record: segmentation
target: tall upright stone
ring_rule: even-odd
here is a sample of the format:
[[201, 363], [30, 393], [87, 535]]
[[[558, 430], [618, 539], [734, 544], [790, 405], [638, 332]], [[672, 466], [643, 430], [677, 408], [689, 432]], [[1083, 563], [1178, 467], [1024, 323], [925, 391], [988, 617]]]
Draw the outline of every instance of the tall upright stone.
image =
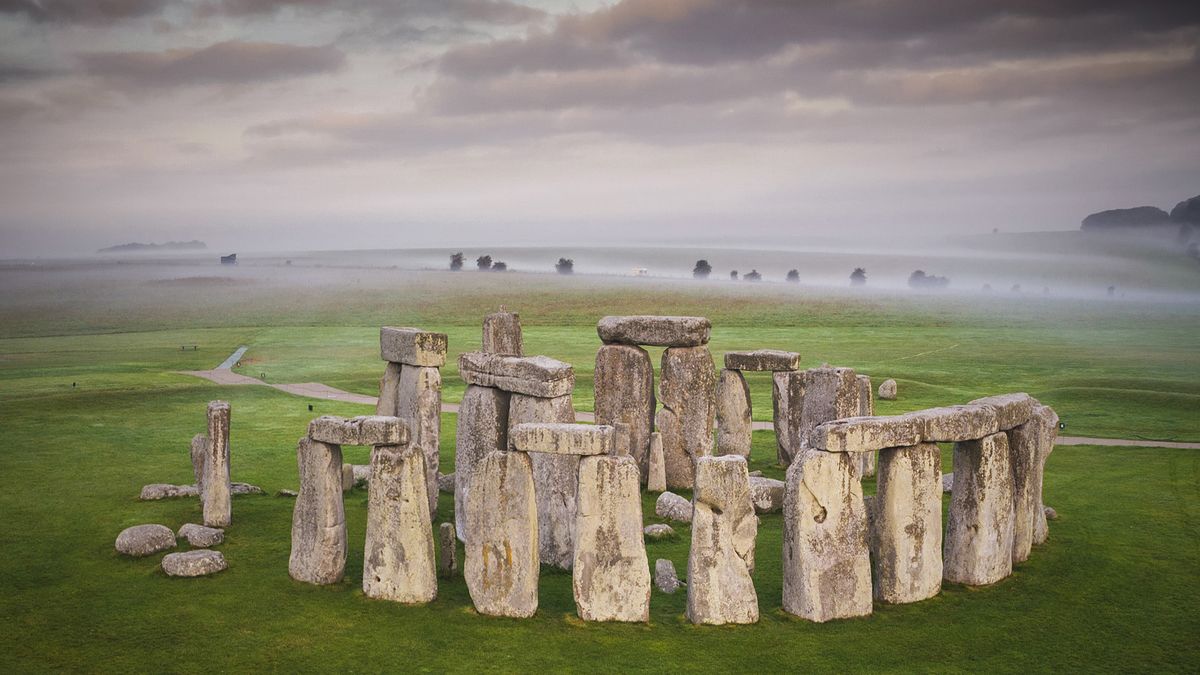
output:
[[773, 425], [777, 442], [777, 459], [780, 466], [788, 467], [793, 459], [793, 445], [791, 435], [792, 419], [799, 419], [803, 404], [805, 375], [803, 371], [783, 371], [774, 373], [772, 379]]
[[690, 621], [699, 624], [755, 623], [759, 616], [757, 597], [751, 576], [754, 566], [754, 551], [757, 532], [757, 520], [751, 499], [747, 466], [744, 458], [734, 455], [717, 457], [699, 457], [696, 462], [695, 489], [693, 499], [692, 537], [688, 563], [688, 590], [687, 615]]
[[662, 435], [667, 483], [669, 488], [692, 488], [695, 462], [698, 458], [712, 455], [716, 403], [715, 399], [716, 373], [711, 355], [706, 346], [670, 347], [663, 351], [659, 390], [662, 407], [656, 418], [658, 429]]
[[[863, 375], [856, 375], [856, 383], [858, 387], [858, 410], [856, 415], [862, 417], [874, 416], [874, 404], [872, 384], [869, 376]], [[862, 463], [861, 470], [862, 477], [876, 476], [876, 452], [860, 453]]]
[[418, 604], [432, 601], [437, 596], [436, 565], [430, 515], [427, 498], [424, 455], [422, 449], [414, 445], [402, 446], [377, 446], [372, 449], [363, 573], [363, 591], [365, 596], [408, 604]]
[[868, 544], [868, 523], [859, 474], [861, 460], [853, 453], [834, 453], [808, 448], [797, 455], [788, 469], [784, 505], [783, 565], [783, 608], [786, 612], [816, 622], [867, 615], [872, 611], [871, 571]]
[[823, 366], [803, 371], [775, 374], [774, 392], [777, 435], [782, 425], [782, 433], [779, 437], [779, 454], [780, 464], [787, 466], [800, 450], [808, 447], [808, 438], [813, 429], [824, 422], [857, 416], [860, 409], [859, 385], [853, 369]]
[[482, 352], [486, 353], [513, 356], [523, 356], [523, 335], [519, 314], [502, 310], [486, 315], [483, 322], [482, 339]]
[[[564, 569], [570, 569], [573, 561], [573, 549], [578, 480], [579, 455], [535, 453], [531, 455], [537, 507], [537, 523], [541, 562]], [[512, 394], [510, 401], [508, 421], [510, 430], [518, 424], [529, 422], [574, 423], [575, 417], [570, 394], [553, 398], [543, 398], [521, 394]]]
[[402, 364], [388, 361], [385, 366], [385, 370], [380, 380], [379, 393], [377, 400], [376, 415], [381, 416], [397, 416], [399, 391], [402, 368]]
[[212, 401], [207, 406], [208, 445], [204, 463], [205, 475], [202, 505], [204, 526], [226, 528], [231, 522], [230, 437], [231, 409], [229, 403], [222, 401]]
[[190, 447], [190, 456], [193, 467], [193, 477], [203, 506], [204, 500], [204, 483], [206, 479], [207, 470], [206, 466], [208, 450], [208, 437], [203, 434], [198, 434], [193, 437]]
[[628, 424], [631, 432], [631, 452], [644, 476], [648, 470], [650, 434], [653, 430], [655, 407], [654, 376], [653, 365], [647, 351], [635, 345], [602, 345], [597, 352], [594, 373], [594, 406], [596, 423], [614, 425], [618, 423]]
[[1053, 446], [1057, 431], [1058, 417], [1051, 408], [1039, 404], [1034, 407], [1030, 419], [1024, 424], [1016, 427], [1007, 432], [1012, 472], [1014, 517], [1013, 522], [1013, 547], [1012, 556], [1014, 564], [1028, 560], [1034, 542], [1040, 513], [1043, 520], [1045, 516], [1042, 501], [1043, 463]]
[[752, 412], [749, 388], [744, 377], [740, 371], [726, 368], [721, 370], [716, 391], [717, 455], [735, 455], [749, 458], [751, 449], [752, 433]]
[[644, 540], [640, 487], [640, 471], [632, 456], [585, 456], [580, 463], [573, 566], [573, 589], [578, 615], [585, 621], [645, 622], [649, 620], [651, 582]]
[[455, 525], [458, 538], [462, 541], [466, 541], [466, 505], [475, 468], [485, 455], [494, 451], [506, 451], [508, 444], [507, 435], [510, 397], [509, 393], [495, 388], [468, 384], [461, 401], [457, 422], [455, 461]]
[[465, 543], [464, 577], [476, 610], [482, 614], [523, 618], [535, 615], [538, 603], [539, 553], [536, 498], [530, 456], [524, 452], [489, 452], [476, 466], [467, 500], [467, 539]]
[[1007, 436], [1001, 432], [976, 440], [955, 443], [953, 457], [954, 478], [943, 555], [945, 581], [971, 585], [985, 585], [995, 583], [1011, 574], [1013, 546], [1013, 480]]
[[1043, 422], [1051, 427], [1049, 435], [1042, 440], [1040, 461], [1034, 479], [1035, 486], [1034, 490], [1038, 497], [1039, 506], [1035, 515], [1035, 520], [1032, 535], [1032, 543], [1036, 545], [1044, 543], [1048, 537], [1048, 525], [1043, 494], [1045, 465], [1055, 446], [1057, 436], [1059, 420], [1058, 415], [1048, 407], [1044, 410], [1036, 409], [1034, 415], [1044, 415], [1048, 418]]
[[874, 566], [874, 598], [883, 602], [896, 604], [915, 602], [935, 596], [940, 592], [943, 572], [942, 557], [942, 523], [941, 450], [935, 443], [924, 443], [912, 446], [880, 450], [875, 504], [872, 516], [870, 545]]
[[407, 421], [410, 431], [411, 444], [421, 449], [425, 458], [427, 496], [430, 515], [437, 512], [437, 476], [440, 463], [440, 416], [442, 393], [441, 375], [439, 368], [405, 365], [402, 369], [398, 391], [396, 416]]
[[289, 561], [289, 575], [298, 581], [322, 585], [340, 582], [344, 574], [346, 555], [346, 527], [342, 491], [342, 451], [339, 445], [320, 442], [305, 437], [300, 439], [297, 450], [300, 489], [295, 501], [291, 538], [291, 551]]
[[661, 433], [656, 431], [650, 435], [650, 448], [648, 462], [647, 489], [648, 491], [661, 493], [667, 491], [664, 453]]

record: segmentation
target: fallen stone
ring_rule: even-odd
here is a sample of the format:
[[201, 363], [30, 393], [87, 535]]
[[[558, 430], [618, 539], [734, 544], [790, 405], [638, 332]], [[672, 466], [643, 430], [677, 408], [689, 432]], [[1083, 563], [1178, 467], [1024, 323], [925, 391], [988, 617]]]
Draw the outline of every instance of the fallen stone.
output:
[[720, 372], [716, 391], [717, 455], [735, 455], [748, 458], [751, 450], [752, 424], [752, 413], [749, 388], [740, 371], [727, 368]]
[[943, 493], [948, 493], [952, 492], [953, 485], [954, 479], [954, 475], [951, 471], [951, 473], [947, 473], [942, 476], [942, 489]]
[[1053, 508], [1048, 506], [1043, 509], [1045, 518], [1049, 520], [1056, 520], [1058, 517], [1057, 511]]
[[655, 511], [658, 516], [679, 522], [691, 523], [693, 515], [693, 506], [690, 501], [675, 493], [664, 491], [659, 496], [656, 501]]
[[895, 380], [890, 378], [884, 380], [880, 385], [878, 389], [878, 397], [883, 400], [896, 400], [897, 396], [897, 384]]
[[455, 471], [448, 474], [438, 474], [436, 480], [438, 491], [442, 493], [453, 494], [455, 493]]
[[635, 316], [605, 316], [597, 323], [597, 331], [600, 338], [606, 344], [622, 344], [670, 347], [693, 347], [708, 344], [712, 323], [704, 317], [633, 315]]
[[519, 314], [502, 310], [497, 312], [486, 315], [483, 322], [482, 339], [482, 349], [484, 353], [514, 356], [523, 356], [523, 336]]
[[[538, 540], [541, 562], [564, 569], [572, 569], [579, 465], [580, 456], [574, 455], [535, 453], [530, 456], [536, 489]], [[510, 400], [508, 433], [511, 438], [517, 425], [529, 422], [574, 423], [575, 413], [569, 395], [548, 399], [513, 393]]]
[[231, 416], [231, 408], [228, 402], [220, 401], [213, 401], [208, 404], [207, 412], [208, 430], [207, 436], [208, 441], [205, 455], [203, 489], [200, 493], [204, 525], [212, 527], [225, 527], [231, 524], [232, 508], [230, 478], [230, 452], [229, 447]]
[[657, 559], [655, 565], [655, 584], [660, 591], [667, 594], [673, 594], [684, 585], [679, 579], [674, 565], [671, 560], [663, 559]]
[[538, 603], [539, 551], [536, 504], [532, 465], [528, 454], [493, 451], [477, 463], [467, 501], [467, 517], [464, 577], [475, 608], [480, 614], [523, 618], [535, 615]]
[[161, 567], [166, 574], [173, 577], [196, 577], [210, 575], [227, 569], [228, 565], [222, 553], [205, 549], [198, 549], [189, 551], [168, 554], [162, 558]]
[[241, 482], [232, 482], [230, 487], [232, 495], [248, 495], [253, 494], [257, 495], [266, 493], [261, 487]]
[[410, 443], [423, 451], [426, 474], [425, 481], [430, 514], [436, 514], [438, 493], [437, 478], [440, 462], [440, 441], [442, 386], [441, 375], [438, 368], [405, 365], [403, 369], [399, 385], [397, 408], [397, 416], [406, 422], [410, 431]]
[[999, 429], [995, 408], [988, 406], [959, 405], [955, 406], [934, 408], [912, 412], [902, 416], [911, 419], [916, 423], [917, 433], [922, 442], [959, 442], [979, 439], [995, 433]]
[[341, 486], [342, 453], [340, 445], [324, 443], [304, 436], [298, 443], [297, 458], [299, 470], [300, 488], [294, 509], [291, 537], [291, 551], [289, 559], [289, 574], [294, 580], [321, 585], [340, 582], [344, 574], [346, 554], [346, 526]]
[[1013, 532], [1013, 495], [1012, 472], [1007, 437], [1004, 433], [995, 433], [981, 439], [956, 443], [953, 455], [954, 479], [944, 544], [944, 578], [948, 581], [976, 586], [994, 583], [1010, 575], [1012, 570]]
[[397, 417], [375, 416], [361, 416], [347, 419], [333, 416], [321, 416], [311, 421], [308, 428], [308, 436], [317, 442], [340, 445], [403, 445], [409, 443], [410, 431], [406, 422]]
[[385, 327], [380, 329], [380, 351], [382, 360], [407, 365], [422, 367], [440, 367], [445, 365], [448, 341], [446, 334], [426, 331], [414, 328]]
[[999, 430], [1005, 431], [1026, 423], [1032, 415], [1035, 403], [1034, 399], [1025, 393], [1013, 393], [982, 398], [972, 401], [967, 405], [977, 405], [989, 407], [995, 410]]
[[907, 447], [921, 442], [920, 423], [918, 418], [906, 415], [894, 416], [868, 417], [851, 417], [823, 423], [814, 428], [809, 438], [808, 447], [833, 452], [867, 453], [892, 447]]
[[665, 461], [663, 450], [662, 437], [660, 432], [653, 432], [650, 437], [650, 448], [648, 460], [647, 481], [647, 490], [653, 492], [664, 492], [667, 488], [666, 484]]
[[594, 406], [596, 423], [614, 425], [622, 422], [630, 426], [631, 439], [630, 443], [631, 455], [636, 459], [643, 476], [648, 471], [650, 435], [653, 431], [656, 402], [654, 387], [654, 370], [649, 354], [642, 348], [630, 345], [602, 345], [597, 352], [594, 373]]
[[457, 553], [457, 541], [454, 523], [444, 522], [439, 525], [438, 572], [438, 576], [442, 578], [454, 577], [458, 570]]
[[1058, 417], [1050, 407], [1036, 405], [1027, 422], [1007, 431], [1013, 484], [1013, 564], [1028, 560], [1038, 529], [1038, 523], [1045, 518], [1042, 495], [1044, 457], [1052, 450], [1057, 433]]
[[457, 422], [455, 454], [455, 522], [457, 535], [461, 542], [466, 540], [466, 504], [475, 467], [489, 452], [508, 450], [507, 436], [510, 394], [495, 388], [468, 385], [461, 401]]
[[376, 410], [376, 416], [397, 416], [397, 408], [401, 375], [403, 366], [399, 363], [388, 362], [380, 381]]
[[671, 526], [664, 523], [657, 523], [646, 526], [643, 530], [644, 535], [652, 540], [661, 540], [671, 538], [675, 536], [675, 531]]
[[870, 546], [874, 567], [874, 598], [891, 604], [918, 602], [940, 593], [943, 572], [942, 557], [942, 525], [941, 450], [936, 444], [927, 443], [903, 448], [893, 448], [880, 451], [876, 498], [872, 509]]
[[688, 565], [688, 590], [687, 617], [694, 624], [756, 623], [759, 615], [757, 597], [751, 576], [754, 566], [754, 551], [757, 532], [757, 520], [750, 497], [748, 472], [744, 458], [735, 456], [697, 458], [693, 505], [692, 534]]
[[788, 470], [784, 512], [783, 579], [783, 608], [786, 612], [815, 622], [869, 615], [872, 611], [872, 592], [867, 513], [863, 498], [857, 458], [852, 454], [806, 449], [797, 456]]
[[145, 501], [184, 497], [191, 497], [198, 496], [199, 491], [196, 485], [178, 485], [157, 483], [143, 486], [138, 499]]
[[573, 589], [578, 616], [586, 621], [648, 622], [651, 582], [643, 534], [639, 468], [631, 456], [590, 456], [582, 459], [579, 466], [579, 484], [573, 569]]
[[615, 436], [613, 427], [608, 425], [593, 425], [570, 423], [521, 423], [509, 428], [509, 447], [513, 450], [528, 452], [581, 456], [611, 454], [614, 450]]
[[298, 492], [294, 490], [288, 489], [281, 489], [277, 491], [276, 496], [281, 497], [289, 497], [293, 498], [298, 497]]
[[176, 547], [176, 540], [175, 533], [168, 527], [158, 524], [144, 524], [127, 528], [118, 535], [115, 544], [116, 551], [121, 554], [136, 557], [143, 557]]
[[749, 476], [753, 478], [754, 477], [762, 477], [764, 473], [760, 470], [749, 471]]
[[749, 481], [751, 498], [756, 513], [773, 513], [781, 511], [783, 507], [786, 489], [784, 481], [769, 478], [750, 476]]
[[706, 346], [692, 347], [670, 347], [663, 351], [659, 391], [662, 408], [656, 416], [657, 427], [662, 436], [667, 487], [689, 489], [693, 486], [694, 464], [698, 458], [712, 455], [716, 402], [715, 398], [716, 374], [711, 355]]
[[371, 454], [371, 484], [369, 490], [362, 587], [365, 596], [408, 604], [420, 604], [432, 601], [437, 595], [436, 564], [425, 480], [424, 452], [417, 446], [375, 446]]
[[178, 537], [186, 539], [191, 547], [208, 548], [223, 543], [224, 533], [223, 529], [206, 527], [198, 524], [189, 523], [182, 526], [178, 532]]
[[570, 394], [574, 388], [574, 376], [572, 367], [568, 364], [545, 356], [520, 357], [485, 354], [481, 352], [468, 352], [459, 355], [459, 373], [462, 380], [468, 384], [498, 388], [509, 392], [544, 398], [554, 398]]
[[801, 357], [800, 353], [777, 350], [764, 349], [752, 351], [725, 352], [724, 361], [725, 368], [743, 371], [765, 371], [769, 372], [794, 371], [799, 369]]

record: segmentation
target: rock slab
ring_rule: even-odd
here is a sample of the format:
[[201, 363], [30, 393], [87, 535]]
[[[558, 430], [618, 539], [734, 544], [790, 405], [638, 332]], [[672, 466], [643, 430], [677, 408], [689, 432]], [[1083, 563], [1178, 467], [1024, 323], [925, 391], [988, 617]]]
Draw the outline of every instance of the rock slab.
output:
[[168, 554], [162, 559], [161, 566], [166, 574], [173, 577], [196, 577], [210, 575], [225, 570], [228, 566], [223, 554], [217, 551], [202, 549]]
[[664, 453], [661, 433], [653, 432], [650, 437], [650, 445], [647, 474], [647, 490], [653, 492], [662, 492], [667, 491]]
[[506, 451], [508, 447], [507, 436], [510, 394], [498, 389], [468, 384], [461, 402], [457, 422], [455, 457], [455, 523], [457, 535], [460, 541], [466, 541], [466, 505], [475, 468], [484, 456], [494, 451]]
[[1013, 487], [1011, 463], [1007, 437], [1004, 433], [996, 433], [978, 440], [956, 443], [953, 455], [954, 479], [944, 544], [944, 579], [952, 582], [978, 586], [992, 584], [1010, 575], [1012, 570], [1013, 532]]
[[442, 578], [450, 578], [456, 575], [458, 570], [457, 551], [457, 539], [454, 523], [444, 522], [439, 525], [438, 576]]
[[519, 314], [502, 310], [484, 316], [482, 332], [482, 347], [481, 351], [485, 353], [512, 356], [523, 356], [523, 334]]
[[509, 448], [517, 451], [580, 456], [613, 454], [615, 439], [614, 427], [607, 425], [594, 425], [571, 423], [521, 423], [513, 426], [509, 431]]
[[476, 610], [482, 614], [523, 618], [533, 616], [538, 604], [539, 554], [536, 501], [532, 465], [528, 454], [497, 451], [487, 454], [476, 467], [467, 501], [467, 540], [465, 544], [464, 576]]
[[298, 442], [297, 458], [299, 470], [300, 488], [294, 507], [289, 564], [289, 574], [294, 580], [321, 585], [339, 583], [344, 575], [347, 539], [341, 479], [342, 454], [340, 445], [324, 443], [305, 437]]
[[744, 377], [740, 371], [727, 368], [720, 372], [716, 389], [717, 455], [735, 455], [748, 458], [750, 454], [752, 435], [752, 412], [749, 388]]
[[174, 532], [168, 527], [158, 524], [144, 524], [127, 528], [118, 535], [115, 544], [116, 551], [121, 554], [136, 557], [143, 557], [176, 547], [176, 537]]
[[1027, 422], [1014, 428], [1007, 433], [1009, 446], [1013, 485], [1013, 564], [1028, 560], [1039, 528], [1039, 521], [1044, 523], [1045, 517], [1042, 496], [1043, 475], [1045, 458], [1052, 451], [1057, 434], [1058, 416], [1048, 406], [1036, 405]]
[[668, 594], [674, 594], [683, 584], [679, 579], [674, 565], [671, 560], [663, 559], [657, 559], [655, 565], [655, 573], [654, 577], [656, 587], [662, 592]]
[[712, 323], [705, 317], [633, 315], [631, 316], [605, 316], [597, 323], [597, 332], [601, 340], [607, 344], [621, 344], [669, 347], [694, 347], [708, 344]]
[[439, 368], [404, 365], [398, 390], [397, 417], [404, 420], [410, 431], [410, 443], [423, 451], [426, 474], [425, 482], [430, 514], [436, 514], [438, 496], [437, 479], [440, 462], [440, 441], [442, 389], [441, 375]]
[[440, 367], [445, 365], [448, 341], [446, 334], [430, 332], [415, 328], [385, 326], [380, 329], [380, 351], [382, 360], [407, 365], [422, 367]]
[[942, 503], [941, 450], [936, 444], [928, 443], [907, 447], [882, 450], [879, 454], [877, 492], [872, 515], [870, 546], [874, 564], [874, 596], [876, 600], [893, 604], [917, 602], [937, 595], [940, 591], [943, 572], [942, 557]]
[[895, 380], [890, 378], [884, 380], [879, 386], [877, 393], [879, 398], [883, 400], [896, 400], [897, 396], [897, 384]]
[[[536, 490], [538, 538], [542, 563], [570, 570], [573, 561], [574, 533], [576, 514], [579, 456], [557, 454], [535, 453], [530, 456]], [[510, 401], [509, 420], [509, 435], [521, 423], [530, 422], [573, 423], [575, 417], [570, 395], [550, 399], [513, 394]]]
[[774, 513], [782, 510], [786, 491], [786, 485], [784, 481], [758, 476], [750, 476], [749, 480], [751, 497], [756, 513]]
[[664, 523], [654, 523], [643, 528], [644, 535], [651, 540], [660, 540], [669, 538], [675, 536], [675, 531], [671, 526]]
[[178, 532], [178, 537], [186, 539], [191, 546], [201, 548], [209, 548], [223, 543], [224, 533], [223, 529], [206, 527], [198, 524], [189, 523], [182, 526]]
[[657, 497], [655, 512], [660, 517], [679, 522], [692, 522], [693, 508], [692, 502], [672, 492], [664, 491]]
[[737, 456], [699, 457], [696, 466], [696, 484], [693, 501], [692, 537], [688, 563], [688, 591], [687, 618], [697, 624], [756, 623], [759, 616], [757, 597], [751, 576], [754, 566], [754, 551], [757, 532], [757, 522], [750, 496], [748, 472], [745, 459]]
[[586, 621], [645, 622], [649, 620], [651, 581], [642, 528], [642, 513], [640, 489], [640, 473], [633, 457], [590, 456], [580, 460], [573, 573], [574, 596], [579, 617]]
[[713, 455], [713, 431], [716, 409], [716, 373], [711, 355], [705, 346], [691, 347], [670, 347], [663, 351], [659, 395], [662, 406], [656, 417], [657, 427], [662, 436], [667, 487], [689, 489], [693, 486], [694, 465], [698, 458]]
[[762, 350], [726, 352], [724, 356], [724, 368], [744, 371], [772, 372], [794, 371], [799, 369], [801, 357], [800, 353], [777, 350], [763, 349]]
[[308, 428], [308, 436], [314, 440], [323, 443], [341, 445], [403, 445], [410, 442], [410, 430], [407, 423], [398, 417], [384, 416], [360, 416], [348, 419], [334, 416], [321, 416], [311, 421]]
[[230, 438], [231, 408], [228, 402], [220, 401], [211, 401], [207, 407], [208, 439], [204, 462], [204, 481], [198, 485], [204, 486], [200, 490], [204, 525], [211, 527], [226, 527], [232, 523], [232, 497], [230, 481]]
[[462, 380], [468, 384], [493, 387], [514, 393], [545, 398], [553, 398], [570, 394], [574, 387], [574, 375], [571, 365], [545, 356], [531, 356], [527, 357], [505, 356], [480, 352], [468, 352], [459, 355], [459, 373]]
[[648, 470], [650, 436], [653, 431], [656, 402], [653, 364], [646, 350], [634, 345], [602, 345], [597, 352], [594, 373], [594, 406], [596, 423], [612, 425], [623, 423], [630, 425], [631, 441], [630, 446], [632, 454], [644, 476]]
[[365, 596], [408, 604], [422, 604], [433, 600], [437, 596], [436, 564], [425, 480], [424, 454], [419, 447], [411, 446], [375, 446], [372, 451], [362, 588]]

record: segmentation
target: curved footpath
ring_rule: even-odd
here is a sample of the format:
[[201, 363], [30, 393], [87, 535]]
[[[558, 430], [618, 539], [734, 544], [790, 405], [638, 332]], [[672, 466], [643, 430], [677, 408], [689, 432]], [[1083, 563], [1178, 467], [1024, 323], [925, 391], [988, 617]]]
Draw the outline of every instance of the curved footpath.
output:
[[[231, 369], [248, 348], [243, 345], [223, 363], [215, 369], [202, 371], [177, 371], [183, 374], [199, 377], [221, 385], [254, 385], [267, 386], [294, 395], [316, 399], [355, 403], [374, 406], [377, 401], [377, 397], [346, 392], [321, 383], [269, 384], [259, 379], [234, 373]], [[1147, 447], [1200, 450], [1200, 443], [1133, 439], [1120, 439], [1065, 436], [1058, 436], [1056, 446], [1084, 445], [1127, 447]], [[594, 414], [586, 412], [576, 412], [576, 420], [583, 422], [594, 422]], [[774, 425], [770, 422], [752, 422], [753, 430], [772, 430]], [[457, 413], [460, 406], [453, 403], [442, 403], [442, 412]]]

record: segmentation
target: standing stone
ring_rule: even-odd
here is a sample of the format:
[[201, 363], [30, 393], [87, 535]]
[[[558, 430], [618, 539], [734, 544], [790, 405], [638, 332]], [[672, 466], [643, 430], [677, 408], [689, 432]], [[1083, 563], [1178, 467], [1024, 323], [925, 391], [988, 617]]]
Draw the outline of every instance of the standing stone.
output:
[[438, 576], [444, 578], [451, 578], [458, 572], [457, 551], [457, 541], [454, 523], [444, 522], [439, 525], [439, 543]]
[[803, 401], [805, 373], [801, 371], [774, 372], [772, 397], [773, 405], [773, 424], [777, 441], [777, 457], [779, 465], [786, 467], [790, 465], [793, 455], [790, 429], [792, 419], [799, 419]]
[[794, 425], [790, 431], [794, 448], [806, 447], [811, 431], [821, 424], [834, 420], [858, 416], [860, 408], [859, 387], [855, 371], [849, 368], [836, 368], [825, 366], [805, 371], [802, 408], [799, 420], [793, 420]]
[[1028, 560], [1034, 540], [1038, 521], [1045, 518], [1041, 495], [1044, 456], [1052, 449], [1057, 430], [1058, 417], [1049, 407], [1036, 405], [1028, 422], [1007, 432], [1013, 483], [1013, 564]]
[[475, 609], [482, 614], [523, 618], [533, 616], [538, 604], [539, 555], [536, 500], [530, 456], [524, 453], [498, 451], [487, 454], [476, 466], [467, 500], [467, 534], [464, 575]]
[[643, 534], [639, 468], [632, 457], [590, 456], [580, 460], [578, 498], [573, 570], [573, 591], [579, 617], [586, 621], [648, 622], [651, 582]]
[[1034, 525], [1032, 536], [1033, 544], [1037, 545], [1045, 542], [1048, 538], [1048, 524], [1047, 519], [1054, 520], [1057, 516], [1053, 509], [1044, 505], [1043, 485], [1045, 464], [1054, 448], [1057, 436], [1059, 419], [1056, 413], [1047, 406], [1045, 411], [1035, 409], [1035, 415], [1045, 415], [1049, 418], [1044, 422], [1051, 427], [1050, 434], [1042, 441], [1042, 452], [1035, 479], [1035, 492], [1038, 496], [1039, 506]]
[[759, 615], [756, 593], [751, 576], [754, 565], [754, 549], [758, 523], [749, 494], [749, 478], [745, 459], [737, 456], [698, 457], [696, 467], [691, 546], [688, 564], [688, 591], [687, 614], [690, 621], [699, 624], [756, 623]]
[[737, 370], [723, 369], [720, 373], [716, 391], [717, 455], [736, 455], [749, 458], [751, 449], [752, 421], [752, 412], [749, 388], [742, 373]]
[[204, 482], [207, 471], [206, 466], [206, 458], [208, 451], [208, 438], [203, 434], [198, 434], [192, 438], [190, 449], [190, 454], [197, 491], [200, 496], [202, 505], [204, 500], [203, 493]]
[[859, 474], [859, 461], [855, 454], [806, 449], [797, 456], [788, 470], [784, 510], [783, 559], [783, 608], [786, 612], [816, 622], [867, 615], [872, 611], [871, 571], [868, 544], [868, 523]]
[[341, 469], [342, 491], [347, 492], [351, 491], [354, 486], [354, 474], [353, 465], [348, 463], [343, 463]]
[[410, 431], [411, 444], [421, 449], [424, 454], [426, 475], [425, 484], [427, 488], [430, 515], [436, 513], [438, 496], [437, 477], [440, 461], [440, 416], [442, 392], [441, 374], [439, 368], [411, 366], [405, 365], [402, 371], [400, 380], [396, 416], [407, 421]]
[[507, 436], [510, 394], [495, 388], [472, 385], [467, 385], [461, 402], [457, 422], [455, 461], [455, 525], [458, 538], [466, 542], [466, 507], [475, 466], [489, 453], [495, 451], [506, 451], [508, 446]]
[[[573, 549], [578, 480], [579, 456], [572, 455], [535, 453], [530, 456], [536, 490], [538, 538], [541, 562], [570, 570], [573, 560]], [[553, 398], [541, 398], [514, 393], [510, 398], [509, 418], [509, 430], [521, 423], [528, 422], [574, 423], [575, 415], [570, 395]]]
[[892, 448], [880, 451], [877, 491], [872, 517], [870, 549], [874, 563], [874, 598], [892, 604], [916, 602], [935, 596], [940, 592], [943, 571], [942, 548], [941, 451], [936, 444], [924, 443], [908, 447]]
[[487, 353], [511, 356], [523, 356], [523, 337], [519, 314], [502, 310], [497, 312], [486, 315], [483, 322], [482, 339], [482, 352]]
[[654, 374], [652, 362], [647, 351], [635, 345], [604, 345], [597, 351], [594, 374], [594, 406], [596, 423], [614, 425], [618, 423], [629, 424], [631, 433], [631, 452], [644, 476], [648, 471], [650, 435], [653, 430], [655, 409]]
[[297, 453], [300, 483], [300, 490], [295, 502], [292, 529], [292, 543], [289, 564], [289, 574], [293, 579], [314, 584], [330, 584], [340, 582], [343, 576], [346, 556], [346, 527], [341, 486], [342, 451], [339, 445], [322, 443], [306, 437], [299, 440]]
[[671, 560], [663, 559], [657, 559], [655, 565], [655, 584], [661, 592], [668, 594], [672, 594], [678, 590], [683, 584], [679, 580], [674, 564]]
[[897, 384], [895, 380], [890, 378], [884, 380], [880, 385], [878, 389], [878, 397], [883, 400], [896, 400], [897, 396]]
[[667, 487], [690, 489], [693, 484], [695, 462], [698, 458], [712, 455], [716, 401], [715, 397], [716, 373], [711, 355], [706, 346], [690, 347], [671, 347], [663, 351], [659, 391], [663, 407], [656, 418], [663, 442]]
[[379, 393], [376, 412], [376, 416], [397, 416], [399, 391], [402, 369], [402, 363], [387, 362], [384, 373], [380, 380]]
[[432, 601], [437, 595], [434, 547], [425, 481], [424, 453], [418, 446], [375, 446], [372, 451], [363, 575], [363, 592], [367, 597], [389, 600], [407, 604], [418, 604]]
[[[865, 375], [856, 375], [856, 382], [858, 387], [859, 401], [857, 416], [864, 417], [874, 416], [874, 405], [873, 394], [870, 377]], [[876, 476], [876, 453], [872, 451], [859, 454], [862, 462], [861, 473], [863, 477]]]
[[208, 445], [204, 463], [205, 469], [204, 489], [202, 496], [203, 524], [210, 527], [228, 527], [231, 521], [230, 449], [229, 445], [230, 435], [231, 409], [229, 403], [222, 401], [213, 401], [208, 404], [207, 414], [208, 422]]
[[976, 441], [956, 442], [953, 455], [954, 480], [944, 545], [944, 578], [948, 581], [971, 585], [988, 585], [1007, 577], [1012, 570], [1013, 532], [1013, 493], [1012, 472], [1007, 437], [1002, 431]]
[[661, 432], [653, 432], [650, 436], [650, 447], [648, 460], [647, 483], [647, 490], [653, 492], [663, 492], [667, 490], [665, 468], [665, 462]]

